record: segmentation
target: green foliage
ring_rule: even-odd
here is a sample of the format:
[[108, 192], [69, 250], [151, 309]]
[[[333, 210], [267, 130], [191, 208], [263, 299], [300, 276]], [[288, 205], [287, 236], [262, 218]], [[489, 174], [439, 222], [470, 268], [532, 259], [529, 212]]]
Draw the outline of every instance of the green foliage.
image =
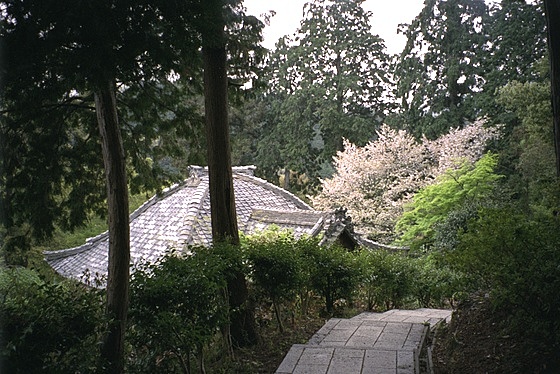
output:
[[[159, 54], [143, 54], [147, 49], [161, 44], [156, 33], [143, 33], [141, 41], [131, 26], [157, 20], [154, 8], [138, 4], [134, 10], [123, 3], [102, 5], [87, 1], [79, 5], [42, 1], [14, 1], [2, 3], [4, 26], [1, 30], [4, 47], [12, 51], [2, 62], [2, 70], [6, 72], [3, 96], [3, 123], [0, 135], [4, 152], [0, 160], [6, 179], [1, 191], [5, 206], [5, 226], [10, 227], [29, 223], [32, 235], [38, 239], [52, 236], [55, 223], [71, 229], [84, 222], [89, 213], [97, 211], [102, 205], [105, 188], [92, 91], [96, 84], [116, 79], [120, 82], [137, 82], [146, 77], [153, 78], [154, 71], [160, 69], [163, 61], [154, 62], [151, 57], [162, 58]], [[136, 57], [142, 53], [143, 59], [142, 64], [136, 64]], [[152, 23], [153, 30], [159, 28]]]
[[385, 53], [383, 41], [376, 35], [372, 35], [369, 21], [371, 14], [363, 9], [361, 0], [332, 1], [314, 0], [304, 4], [304, 17], [298, 30], [293, 38], [285, 37], [279, 40], [269, 60], [268, 80], [270, 85], [265, 101], [270, 113], [264, 118], [261, 137], [258, 144], [256, 161], [270, 171], [268, 177], [274, 176], [278, 169], [287, 168], [308, 176], [315, 185], [318, 179], [333, 172], [327, 171], [329, 161], [342, 147], [343, 137], [361, 146], [374, 136], [376, 129], [387, 114], [389, 104], [385, 101], [389, 94], [386, 88], [389, 84], [389, 56]]
[[518, 192], [522, 201], [534, 210], [537, 206], [547, 210], [554, 209], [560, 204], [560, 185], [557, 181], [555, 166], [555, 152], [553, 143], [552, 112], [550, 98], [550, 82], [541, 83], [531, 82], [522, 83], [514, 81], [499, 89], [497, 102], [516, 115], [521, 122], [512, 133], [507, 153], [513, 154], [515, 158], [515, 169], [511, 176], [511, 188]]
[[413, 264], [411, 259], [400, 253], [394, 253], [382, 250], [369, 251], [367, 250], [362, 250], [359, 255], [359, 259], [362, 270], [363, 277], [362, 282], [362, 291], [364, 295], [368, 310], [399, 308], [411, 294], [413, 288], [415, 276]]
[[339, 246], [334, 245], [329, 247], [319, 246], [308, 246], [303, 254], [305, 266], [309, 272], [309, 284], [313, 290], [322, 296], [325, 300], [326, 313], [333, 314], [335, 302], [340, 299], [351, 300], [353, 297], [360, 280], [360, 266], [354, 254]]
[[[499, 88], [496, 101], [510, 111], [514, 111], [521, 120], [529, 137], [548, 138], [552, 132], [549, 123], [551, 119], [550, 88], [550, 82], [522, 82], [514, 80]], [[553, 140], [549, 139], [550, 143]]]
[[247, 256], [252, 268], [252, 275], [255, 283], [265, 291], [272, 299], [277, 298], [292, 302], [297, 295], [298, 297], [302, 314], [306, 314], [311, 292], [324, 297], [326, 311], [332, 315], [336, 301], [342, 299], [351, 300], [360, 280], [360, 268], [358, 260], [354, 253], [336, 245], [330, 246], [320, 246], [318, 237], [302, 237], [296, 240], [290, 232], [284, 232], [273, 230], [256, 235], [247, 239]]
[[226, 294], [226, 280], [229, 263], [222, 255], [223, 251], [211, 249], [192, 247], [190, 256], [180, 257], [172, 253], [166, 256], [158, 264], [148, 264], [135, 271], [131, 285], [130, 308], [130, 332], [129, 336], [134, 352], [134, 360], [130, 364], [131, 369], [141, 372], [176, 371], [190, 367], [190, 357], [192, 353], [202, 349], [228, 320], [228, 310]]
[[494, 172], [497, 162], [497, 155], [488, 153], [473, 165], [465, 163], [458, 169], [449, 169], [437, 183], [427, 186], [415, 195], [408, 211], [404, 213], [397, 223], [396, 229], [402, 233], [399, 243], [412, 245], [417, 248], [432, 241], [436, 224], [443, 221], [451, 211], [459, 207], [467, 201], [475, 201], [489, 197], [494, 189], [494, 183], [502, 177]]
[[434, 138], [448, 129], [450, 125], [462, 123], [466, 120], [473, 120], [475, 116], [487, 116], [492, 123], [514, 125], [517, 119], [499, 103], [495, 101], [498, 89], [514, 79], [523, 82], [544, 80], [536, 73], [535, 64], [546, 55], [546, 40], [544, 10], [541, 2], [515, 1], [485, 2], [481, 0], [426, 1], [421, 13], [408, 25], [403, 25], [401, 31], [408, 39], [405, 48], [399, 58], [396, 71], [398, 79], [396, 95], [401, 102], [403, 110], [396, 122], [418, 137], [424, 134], [429, 138]]
[[402, 31], [407, 38], [407, 43], [398, 61], [396, 73], [399, 78], [397, 85], [397, 96], [403, 108], [400, 123], [419, 139], [424, 133], [428, 138], [433, 139], [446, 132], [450, 126], [474, 120], [477, 115], [474, 106], [474, 95], [480, 88], [483, 72], [480, 65], [486, 40], [481, 23], [487, 12], [484, 0], [427, 0], [423, 9], [410, 25], [404, 25]]
[[438, 254], [434, 253], [420, 257], [411, 257], [406, 253], [378, 250], [374, 251], [362, 250], [358, 256], [362, 268], [361, 297], [369, 310], [387, 310], [393, 308], [400, 308], [416, 303], [422, 307], [446, 307], [453, 303], [455, 295], [471, 291], [467, 280], [462, 272], [449, 267]]
[[490, 5], [489, 13], [484, 21], [489, 40], [484, 53], [485, 57], [481, 62], [485, 75], [483, 89], [477, 100], [477, 104], [482, 111], [482, 115], [487, 116], [494, 123], [502, 123], [508, 125], [516, 124], [516, 119], [500, 100], [496, 100], [501, 94], [501, 88], [513, 81], [522, 82], [542, 82], [545, 74], [539, 74], [537, 66], [547, 56], [547, 48], [544, 10], [541, 2], [517, 1], [502, 1]]
[[275, 309], [275, 313], [280, 330], [283, 331], [282, 319], [280, 313], [280, 304], [284, 301], [289, 302], [293, 302], [302, 285], [303, 276], [300, 255], [297, 250], [298, 241], [296, 241], [291, 233], [287, 232], [280, 232], [276, 235], [263, 235], [255, 236], [246, 241], [246, 255], [249, 261], [251, 269], [251, 276], [257, 286], [261, 288], [272, 301]]
[[466, 202], [454, 208], [448, 213], [444, 219], [434, 225], [433, 247], [440, 250], [450, 250], [455, 248], [458, 244], [460, 235], [468, 229], [468, 224], [470, 220], [478, 218], [478, 211], [481, 207], [483, 205], [479, 202], [466, 201]]
[[439, 308], [453, 306], [456, 297], [476, 290], [473, 283], [469, 281], [468, 277], [462, 272], [448, 266], [440, 254], [432, 253], [422, 257], [412, 259], [412, 263], [415, 268], [414, 275], [415, 279], [412, 293], [422, 307], [432, 307]]
[[17, 268], [16, 269], [0, 269], [0, 313], [2, 346], [0, 348], [0, 368], [3, 373], [30, 373], [47, 372], [51, 373], [88, 372], [95, 372], [97, 365], [99, 330], [103, 320], [103, 301], [98, 290], [87, 289], [83, 286], [70, 281], [54, 282], [45, 282], [32, 270]]
[[460, 245], [455, 250], [448, 253], [448, 261], [456, 268], [473, 277], [487, 290], [491, 291], [492, 298], [497, 305], [510, 311], [513, 318], [510, 326], [522, 330], [524, 334], [553, 345], [560, 345], [560, 324], [557, 317], [560, 312], [560, 300], [556, 291], [560, 285], [560, 273], [558, 269], [560, 254], [558, 247], [560, 240], [560, 221], [553, 215], [536, 212], [532, 214], [523, 213], [510, 206], [499, 208], [490, 208], [482, 210], [478, 219], [470, 223], [468, 231], [461, 235]]
[[29, 225], [24, 224], [20, 226], [13, 226], [8, 229], [0, 226], [0, 249], [1, 261], [6, 265], [27, 267], [29, 263], [28, 250], [31, 245], [31, 239], [29, 234], [30, 230]]

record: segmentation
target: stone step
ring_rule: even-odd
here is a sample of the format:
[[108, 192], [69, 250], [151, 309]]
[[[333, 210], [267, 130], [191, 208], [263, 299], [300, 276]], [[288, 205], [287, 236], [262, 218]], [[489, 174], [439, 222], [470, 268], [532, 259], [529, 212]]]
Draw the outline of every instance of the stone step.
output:
[[293, 345], [276, 372], [280, 374], [307, 373], [311, 374], [336, 373], [357, 373], [361, 374], [372, 373], [412, 374], [419, 373], [419, 355], [431, 325], [436, 324], [451, 317], [451, 311], [424, 308], [415, 310], [393, 310], [383, 313], [363, 313], [350, 319], [331, 318], [306, 344]]
[[351, 320], [376, 320], [396, 322], [430, 323], [432, 326], [439, 322], [444, 321], [447, 323], [451, 320], [452, 310], [421, 308], [414, 310], [405, 310], [395, 309], [387, 311], [383, 313], [364, 312], [351, 318]]
[[323, 347], [306, 345], [293, 345], [277, 370], [276, 374], [326, 374], [383, 374], [387, 373], [394, 374], [412, 374], [416, 373], [414, 357], [414, 352], [394, 350], [360, 349], [327, 347]]
[[428, 329], [428, 325], [421, 323], [368, 320], [331, 319], [309, 340], [308, 345], [316, 345], [334, 347], [382, 349], [411, 349], [417, 346], [418, 342]]

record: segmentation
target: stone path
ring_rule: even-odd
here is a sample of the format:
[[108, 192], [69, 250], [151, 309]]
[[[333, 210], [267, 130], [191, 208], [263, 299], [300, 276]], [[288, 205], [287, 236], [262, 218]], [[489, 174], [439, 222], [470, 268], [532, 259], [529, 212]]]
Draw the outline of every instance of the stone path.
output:
[[306, 344], [294, 344], [275, 373], [282, 374], [293, 374], [297, 373], [316, 374], [353, 374], [415, 374], [419, 373], [419, 355], [430, 327], [444, 320], [450, 321], [452, 311], [446, 310], [421, 308], [416, 310], [391, 310], [384, 313], [363, 313], [350, 319], [331, 318]]

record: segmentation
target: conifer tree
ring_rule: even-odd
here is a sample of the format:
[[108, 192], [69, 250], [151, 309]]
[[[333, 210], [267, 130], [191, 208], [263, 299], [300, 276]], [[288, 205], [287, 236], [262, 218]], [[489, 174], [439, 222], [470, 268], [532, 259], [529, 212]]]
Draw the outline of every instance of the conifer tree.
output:
[[343, 147], [342, 137], [361, 145], [373, 137], [376, 129], [387, 114], [387, 100], [389, 81], [388, 66], [389, 58], [385, 51], [384, 42], [380, 37], [371, 33], [370, 12], [365, 11], [362, 6], [363, 0], [347, 0], [339, 1], [313, 0], [304, 6], [302, 23], [294, 36], [281, 38], [269, 60], [269, 80], [268, 104], [273, 114], [267, 119], [257, 154], [257, 161], [272, 169], [274, 165], [277, 170], [281, 168], [291, 169], [314, 179], [326, 172], [322, 168], [328, 165], [332, 156]]
[[475, 93], [481, 89], [483, 80], [481, 65], [482, 54], [486, 41], [484, 22], [487, 12], [484, 0], [426, 0], [423, 9], [410, 25], [404, 25], [401, 30], [407, 38], [407, 43], [399, 58], [396, 73], [398, 82], [396, 95], [402, 107], [401, 126], [419, 138], [424, 134], [431, 140], [446, 132], [451, 126], [476, 120], [477, 116], [474, 100]]

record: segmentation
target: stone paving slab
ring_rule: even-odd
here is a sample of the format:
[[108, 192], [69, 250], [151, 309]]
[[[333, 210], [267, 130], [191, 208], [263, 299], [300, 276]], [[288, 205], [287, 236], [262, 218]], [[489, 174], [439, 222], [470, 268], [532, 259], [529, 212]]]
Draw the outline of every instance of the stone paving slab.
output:
[[309, 340], [308, 345], [314, 345], [334, 347], [359, 348], [385, 349], [398, 350], [416, 347], [428, 330], [428, 325], [405, 322], [371, 321], [372, 320], [339, 320], [329, 324], [329, 329], [322, 329]]
[[401, 321], [404, 322], [415, 322], [422, 323], [427, 322], [433, 324], [445, 319], [447, 323], [451, 320], [452, 311], [448, 310], [424, 308], [413, 310], [404, 310], [394, 309], [383, 313], [365, 312], [351, 318], [350, 320], [377, 320], [397, 322]]
[[293, 374], [297, 373], [318, 374], [382, 374], [386, 373], [397, 374], [413, 374], [419, 372], [419, 353], [430, 326], [443, 320], [451, 319], [451, 311], [424, 308], [411, 311], [401, 310], [393, 310], [383, 313], [363, 313], [350, 319], [333, 318], [326, 322], [324, 326], [305, 344], [294, 345], [287, 354], [275, 373], [281, 374]]
[[328, 347], [330, 348], [313, 347], [306, 345], [294, 345], [290, 350], [276, 372], [278, 374], [326, 374], [380, 374], [384, 373], [399, 374], [414, 374], [414, 360], [411, 352], [394, 350], [360, 349]]

